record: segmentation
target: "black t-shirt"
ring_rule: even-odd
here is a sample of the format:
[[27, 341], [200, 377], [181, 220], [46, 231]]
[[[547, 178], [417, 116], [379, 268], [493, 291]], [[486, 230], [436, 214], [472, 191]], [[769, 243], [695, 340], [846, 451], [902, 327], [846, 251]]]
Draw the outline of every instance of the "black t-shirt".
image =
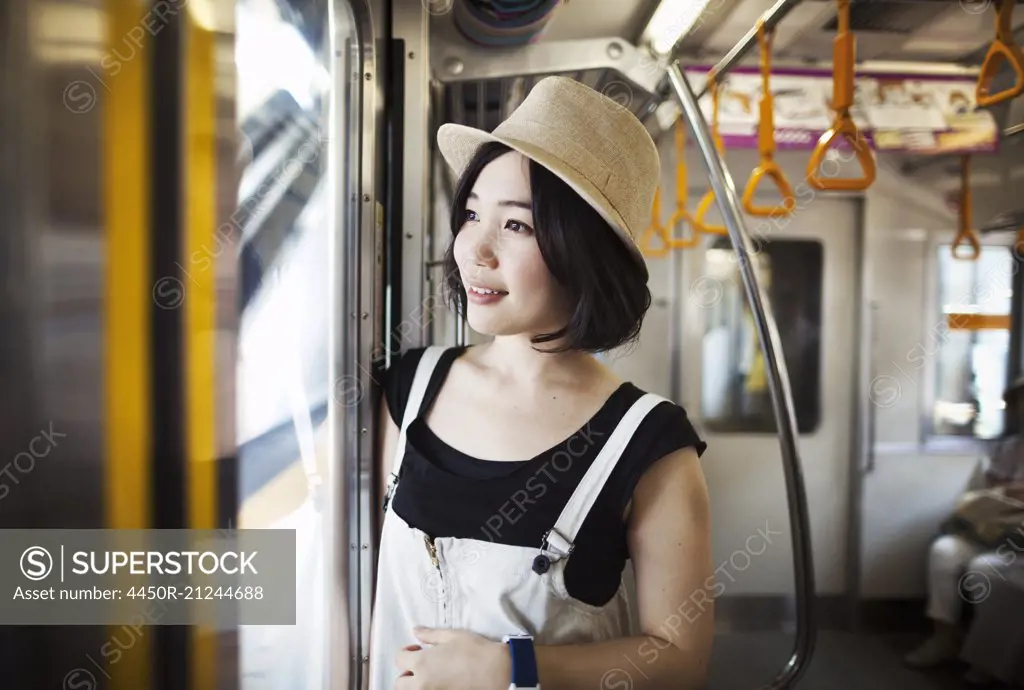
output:
[[[645, 392], [629, 382], [621, 385], [586, 425], [562, 443], [526, 461], [492, 461], [473, 458], [443, 443], [422, 420], [451, 368], [451, 364], [466, 348], [457, 346], [443, 353], [429, 382], [419, 414], [407, 432], [407, 446], [391, 508], [408, 523], [436, 537], [470, 538], [526, 547], [540, 547], [544, 534], [552, 528], [569, 498], [622, 417]], [[662, 457], [681, 448], [693, 446], [700, 455], [706, 448], [681, 406], [663, 401], [646, 416], [624, 451], [575, 539], [576, 546], [565, 567], [566, 590], [576, 599], [599, 607], [609, 601], [618, 589], [625, 561], [629, 558], [623, 513], [634, 489], [645, 470]], [[387, 375], [385, 389], [390, 415], [400, 428], [415, 371], [425, 349], [417, 347], [395, 359]]]

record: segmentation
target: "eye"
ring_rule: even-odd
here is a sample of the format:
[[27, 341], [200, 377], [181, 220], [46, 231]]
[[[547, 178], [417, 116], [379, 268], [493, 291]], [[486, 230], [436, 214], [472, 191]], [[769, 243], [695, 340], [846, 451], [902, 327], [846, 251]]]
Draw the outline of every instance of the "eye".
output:
[[464, 222], [467, 222], [477, 220], [477, 217], [475, 212], [469, 209], [466, 209], [463, 218]]
[[506, 227], [514, 232], [519, 233], [523, 232], [524, 233], [530, 231], [531, 228], [527, 225], [518, 221], [510, 220], [506, 223]]

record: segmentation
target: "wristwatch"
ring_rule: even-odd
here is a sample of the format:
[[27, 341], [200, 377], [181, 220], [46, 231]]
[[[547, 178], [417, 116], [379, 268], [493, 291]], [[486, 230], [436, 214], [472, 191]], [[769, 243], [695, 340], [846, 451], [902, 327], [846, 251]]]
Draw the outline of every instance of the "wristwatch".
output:
[[509, 690], [539, 690], [540, 686], [532, 636], [523, 634], [505, 636], [502, 641], [508, 645], [511, 657], [512, 676]]

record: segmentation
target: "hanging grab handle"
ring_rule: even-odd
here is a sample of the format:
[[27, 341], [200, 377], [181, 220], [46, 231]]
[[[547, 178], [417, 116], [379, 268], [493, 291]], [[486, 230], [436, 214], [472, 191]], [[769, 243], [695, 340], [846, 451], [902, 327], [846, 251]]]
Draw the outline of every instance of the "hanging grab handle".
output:
[[[874, 154], [852, 120], [849, 111], [853, 103], [856, 54], [855, 36], [849, 30], [849, 0], [837, 0], [838, 12], [838, 28], [834, 43], [833, 68], [834, 72], [832, 109], [836, 111], [836, 116], [831, 128], [822, 134], [808, 164], [807, 178], [810, 185], [820, 190], [847, 191], [861, 191], [866, 189], [874, 182], [876, 171]], [[863, 178], [822, 179], [819, 174], [819, 168], [834, 140], [840, 136], [853, 148], [862, 168]]]
[[[988, 107], [1015, 98], [1024, 92], [1024, 52], [1016, 43], [1013, 35], [1012, 16], [1015, 0], [996, 0], [996, 35], [987, 53], [979, 75], [976, 91], [976, 102], [981, 107]], [[989, 91], [991, 84], [1004, 62], [1009, 62], [1016, 76], [1015, 83], [1010, 87], [993, 95]]]
[[[953, 259], [977, 261], [980, 253], [980, 245], [977, 235], [972, 226], [972, 197], [969, 174], [970, 170], [970, 155], [963, 155], [961, 161], [961, 190], [958, 219], [958, 232], [951, 249]], [[962, 255], [958, 252], [958, 248], [965, 240], [970, 243], [973, 251], [972, 255]]]
[[[716, 200], [713, 188], [709, 189], [699, 202], [694, 221], [695, 230], [700, 233], [724, 236], [728, 236], [728, 228], [723, 225], [711, 226], [704, 224], [704, 218]], [[709, 80], [708, 86], [712, 97], [712, 137], [719, 156], [724, 159], [725, 153], [724, 144], [719, 131], [719, 87], [716, 77], [712, 76]]]
[[681, 115], [675, 125], [676, 184], [676, 209], [667, 224], [671, 234], [670, 246], [674, 249], [685, 249], [695, 247], [700, 243], [700, 237], [692, 230], [689, 237], [677, 237], [675, 230], [679, 225], [684, 229], [688, 223], [692, 228], [696, 226], [694, 219], [686, 208], [688, 189], [685, 160], [685, 126]]
[[[845, 116], [836, 120], [832, 127], [821, 136], [808, 164], [807, 176], [808, 184], [817, 189], [827, 191], [864, 191], [874, 183], [876, 173], [874, 156], [866, 140], [859, 132], [856, 126], [849, 117]], [[860, 163], [863, 174], [862, 178], [823, 178], [819, 176], [819, 170], [827, 152], [836, 138], [840, 136], [853, 148]]]
[[[742, 200], [745, 210], [753, 216], [774, 217], [789, 215], [795, 210], [795, 200], [792, 188], [783, 172], [774, 160], [775, 144], [775, 137], [773, 115], [773, 99], [770, 87], [770, 66], [771, 34], [766, 32], [763, 18], [758, 22], [757, 33], [761, 53], [762, 93], [758, 131], [758, 147], [760, 155], [759, 165], [753, 172], [746, 186]], [[783, 200], [781, 206], [756, 206], [753, 202], [757, 186], [766, 175], [774, 181], [780, 192]]]
[[[652, 216], [651, 223], [641, 236], [639, 245], [642, 254], [654, 258], [661, 258], [668, 254], [671, 248], [671, 243], [665, 227], [661, 225], [661, 190], [660, 185], [655, 192], [652, 209]], [[656, 234], [661, 240], [661, 248], [655, 248], [651, 246], [651, 239]]]

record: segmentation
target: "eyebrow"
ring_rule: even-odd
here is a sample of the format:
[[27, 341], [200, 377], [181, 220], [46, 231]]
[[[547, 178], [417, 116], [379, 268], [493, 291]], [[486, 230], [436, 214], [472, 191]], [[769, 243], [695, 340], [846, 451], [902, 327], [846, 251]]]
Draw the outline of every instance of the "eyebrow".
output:
[[[509, 207], [514, 207], [523, 209], [532, 212], [532, 204], [528, 202], [513, 200], [503, 200], [498, 202], [498, 206]], [[479, 197], [475, 193], [471, 192], [467, 198], [472, 199], [479, 200]]]

